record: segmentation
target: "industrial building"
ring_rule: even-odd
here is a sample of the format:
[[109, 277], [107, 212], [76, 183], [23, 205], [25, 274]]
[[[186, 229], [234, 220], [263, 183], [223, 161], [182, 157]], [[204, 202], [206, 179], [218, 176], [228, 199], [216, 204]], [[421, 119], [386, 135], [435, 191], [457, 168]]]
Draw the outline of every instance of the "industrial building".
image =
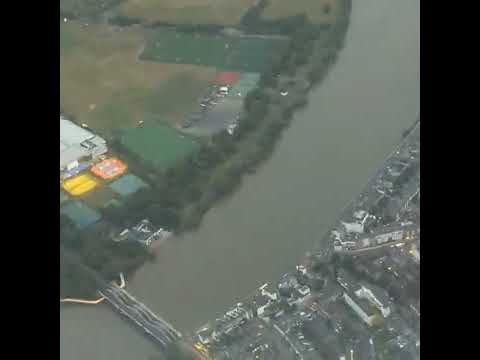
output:
[[61, 115], [60, 118], [60, 172], [75, 172], [75, 169], [81, 167], [81, 162], [85, 160], [88, 161], [96, 158], [107, 152], [107, 148], [106, 141], [102, 138], [83, 128], [75, 124]]

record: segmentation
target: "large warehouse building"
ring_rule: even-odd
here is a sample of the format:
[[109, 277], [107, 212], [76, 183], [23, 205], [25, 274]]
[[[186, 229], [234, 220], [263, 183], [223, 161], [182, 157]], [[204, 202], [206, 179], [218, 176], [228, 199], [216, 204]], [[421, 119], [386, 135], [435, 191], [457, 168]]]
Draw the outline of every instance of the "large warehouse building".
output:
[[80, 159], [93, 159], [107, 152], [107, 146], [104, 139], [77, 125], [60, 115], [60, 171], [68, 171], [78, 167]]

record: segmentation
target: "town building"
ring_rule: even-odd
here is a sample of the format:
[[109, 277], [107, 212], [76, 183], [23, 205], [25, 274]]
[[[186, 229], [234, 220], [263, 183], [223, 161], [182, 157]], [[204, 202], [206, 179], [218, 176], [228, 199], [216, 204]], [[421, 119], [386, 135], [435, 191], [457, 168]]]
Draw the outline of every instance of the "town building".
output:
[[346, 291], [342, 294], [345, 301], [349, 306], [364, 322], [370, 326], [374, 325], [375, 314], [372, 312], [368, 302], [363, 301], [356, 299], [352, 296]]
[[390, 301], [387, 294], [381, 289], [375, 286], [371, 285], [362, 284], [360, 288], [354, 292], [358, 298], [367, 300], [381, 312], [384, 317], [388, 317], [391, 312], [389, 305]]
[[155, 230], [153, 226], [148, 219], [144, 219], [134, 226], [121, 232], [116, 240], [119, 241], [133, 241], [138, 242], [145, 246], [150, 246], [153, 241], [158, 241], [166, 238], [170, 233], [162, 228]]
[[60, 171], [65, 172], [72, 171], [81, 165], [82, 160], [91, 160], [99, 157], [107, 152], [107, 148], [106, 141], [102, 138], [83, 128], [75, 124], [61, 115], [60, 116]]

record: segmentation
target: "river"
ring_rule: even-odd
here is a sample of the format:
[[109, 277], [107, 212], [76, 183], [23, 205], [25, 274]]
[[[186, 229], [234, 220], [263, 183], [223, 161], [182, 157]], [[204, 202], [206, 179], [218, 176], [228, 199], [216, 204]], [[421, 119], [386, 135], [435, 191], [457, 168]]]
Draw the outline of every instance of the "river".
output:
[[[416, 120], [420, 110], [420, 35], [420, 5], [418, 0], [354, 0], [349, 28], [344, 48], [324, 82], [309, 95], [310, 106], [296, 115], [291, 127], [285, 131], [272, 157], [260, 167], [256, 174], [246, 177], [241, 188], [230, 198], [209, 212], [197, 232], [173, 239], [159, 247], [157, 262], [144, 266], [126, 286], [130, 292], [182, 331], [195, 329], [247, 295], [256, 287], [267, 281], [275, 279], [293, 266], [315, 241], [319, 240], [346, 203], [359, 192], [372, 173], [401, 139], [401, 133]], [[95, 307], [66, 307], [60, 311], [60, 353], [63, 360], [117, 360], [147, 359], [156, 352], [147, 339], [104, 305]]]

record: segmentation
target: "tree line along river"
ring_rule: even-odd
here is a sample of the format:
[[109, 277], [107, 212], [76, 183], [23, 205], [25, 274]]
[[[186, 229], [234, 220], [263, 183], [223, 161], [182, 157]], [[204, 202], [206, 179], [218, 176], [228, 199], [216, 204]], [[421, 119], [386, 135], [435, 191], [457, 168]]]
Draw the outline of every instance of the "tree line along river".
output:
[[[155, 263], [144, 266], [127, 285], [127, 289], [154, 311], [183, 331], [193, 330], [218, 315], [263, 283], [275, 279], [288, 270], [320, 239], [345, 205], [360, 191], [368, 179], [401, 138], [402, 132], [416, 120], [420, 109], [419, 61], [420, 5], [418, 0], [354, 0], [345, 46], [323, 83], [310, 94], [307, 108], [295, 114], [291, 127], [285, 131], [272, 157], [262, 165], [256, 173], [245, 178], [241, 187], [233, 196], [207, 213], [199, 230], [167, 242], [158, 248], [158, 258]], [[67, 306], [60, 310], [60, 351], [62, 360], [108, 360], [147, 359], [156, 353], [155, 347], [141, 334], [105, 305], [95, 306]]]

